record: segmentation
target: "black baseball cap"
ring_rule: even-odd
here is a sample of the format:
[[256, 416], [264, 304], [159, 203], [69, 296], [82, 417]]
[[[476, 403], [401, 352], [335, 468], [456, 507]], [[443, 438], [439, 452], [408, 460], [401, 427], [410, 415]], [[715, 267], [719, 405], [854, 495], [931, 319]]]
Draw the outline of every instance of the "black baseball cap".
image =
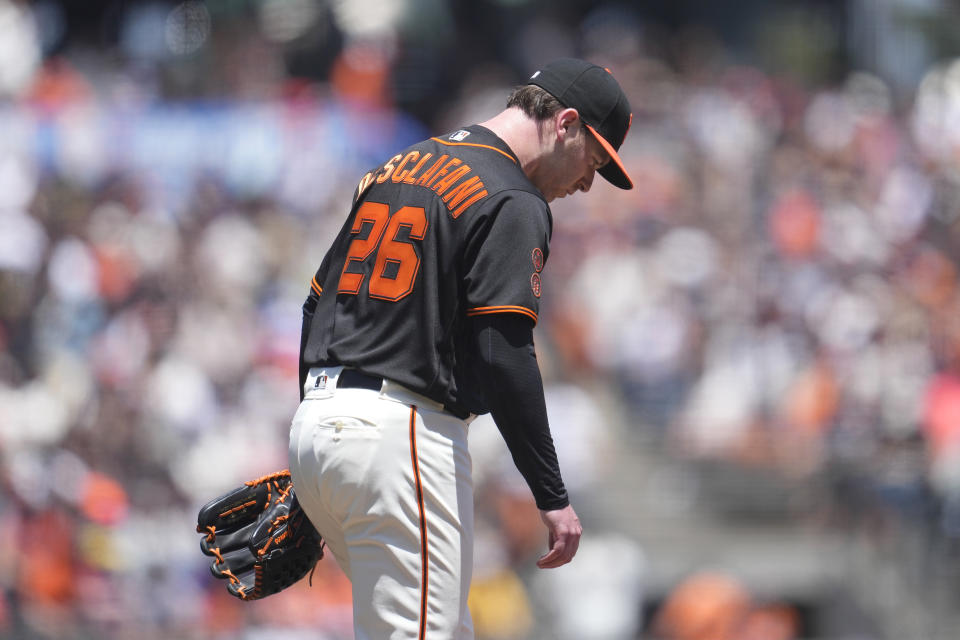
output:
[[527, 82], [547, 91], [566, 107], [576, 109], [582, 121], [610, 155], [611, 161], [598, 171], [601, 176], [614, 185], [622, 189], [631, 189], [633, 185], [617, 153], [625, 138], [632, 122], [632, 114], [630, 105], [620, 86], [609, 70], [583, 60], [564, 58], [551, 62], [533, 74]]

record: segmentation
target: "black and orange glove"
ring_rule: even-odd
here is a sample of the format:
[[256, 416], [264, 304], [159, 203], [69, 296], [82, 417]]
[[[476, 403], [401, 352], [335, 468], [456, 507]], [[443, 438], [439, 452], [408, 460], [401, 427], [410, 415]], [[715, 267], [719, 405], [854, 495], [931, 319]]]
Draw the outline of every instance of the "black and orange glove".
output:
[[244, 600], [260, 599], [289, 587], [304, 577], [323, 556], [323, 540], [298, 503], [288, 469], [251, 481], [209, 502], [199, 511], [197, 531], [205, 535], [201, 542], [201, 552], [212, 557], [211, 572], [216, 578], [228, 580], [227, 589], [233, 595]]

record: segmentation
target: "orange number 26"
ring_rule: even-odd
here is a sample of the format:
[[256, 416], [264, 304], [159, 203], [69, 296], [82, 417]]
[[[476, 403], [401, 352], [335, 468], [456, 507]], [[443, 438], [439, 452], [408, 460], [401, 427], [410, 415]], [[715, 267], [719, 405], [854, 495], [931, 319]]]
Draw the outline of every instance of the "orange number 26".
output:
[[[338, 293], [358, 294], [366, 274], [347, 271], [353, 265], [358, 266], [366, 261], [376, 252], [375, 261], [368, 286], [369, 297], [396, 302], [410, 293], [420, 266], [420, 260], [411, 241], [424, 239], [428, 223], [424, 209], [419, 207], [403, 206], [391, 216], [387, 204], [365, 201], [359, 208], [350, 232], [358, 237], [364, 226], [369, 224], [369, 231], [365, 238], [356, 237], [351, 242], [338, 285]], [[401, 228], [407, 228], [407, 239], [400, 239]]]

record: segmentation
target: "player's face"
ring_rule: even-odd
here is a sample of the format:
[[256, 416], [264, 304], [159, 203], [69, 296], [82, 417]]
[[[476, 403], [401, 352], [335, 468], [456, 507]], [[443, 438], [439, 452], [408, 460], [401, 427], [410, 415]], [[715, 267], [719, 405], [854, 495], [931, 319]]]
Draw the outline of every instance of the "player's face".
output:
[[578, 122], [576, 134], [568, 137], [554, 159], [552, 170], [541, 190], [548, 202], [580, 191], [587, 192], [591, 187], [597, 170], [609, 161], [609, 155], [592, 134]]

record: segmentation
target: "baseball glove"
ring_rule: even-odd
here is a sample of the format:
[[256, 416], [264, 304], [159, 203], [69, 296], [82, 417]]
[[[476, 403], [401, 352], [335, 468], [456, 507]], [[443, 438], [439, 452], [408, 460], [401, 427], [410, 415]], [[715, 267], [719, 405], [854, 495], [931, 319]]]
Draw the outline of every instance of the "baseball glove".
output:
[[201, 542], [201, 552], [212, 557], [211, 572], [216, 578], [228, 580], [228, 592], [244, 601], [260, 599], [291, 586], [312, 570], [323, 555], [323, 540], [301, 508], [294, 492], [289, 471], [283, 470], [251, 481], [209, 502], [199, 511], [197, 531], [205, 535]]

